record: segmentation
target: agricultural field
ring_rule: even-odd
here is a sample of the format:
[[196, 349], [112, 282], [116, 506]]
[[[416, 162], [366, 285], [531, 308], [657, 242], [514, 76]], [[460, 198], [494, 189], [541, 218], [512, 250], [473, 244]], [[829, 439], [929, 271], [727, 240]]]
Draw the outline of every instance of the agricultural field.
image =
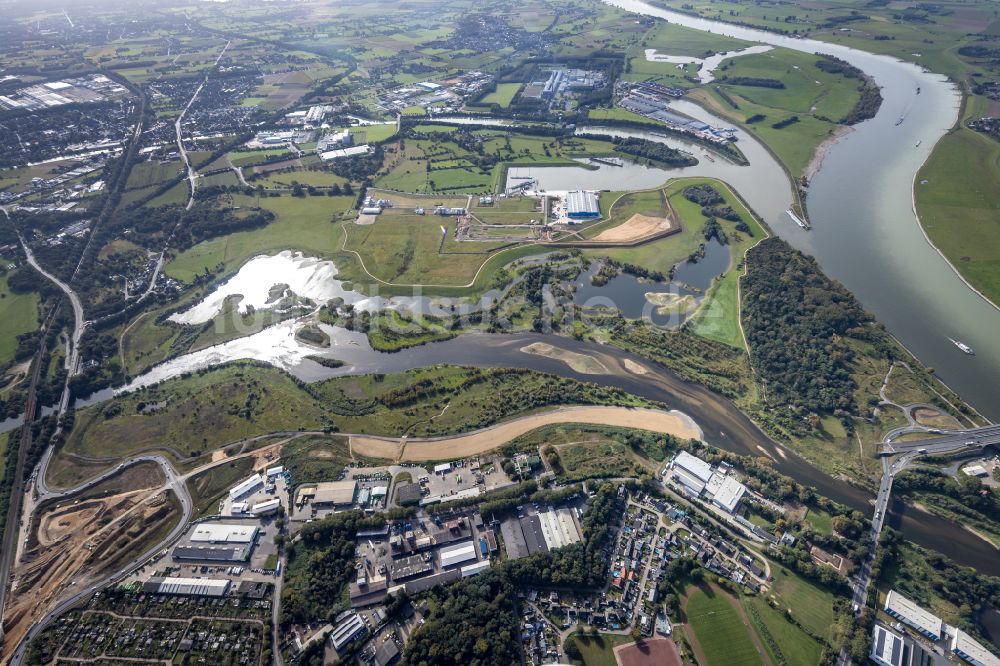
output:
[[523, 85], [519, 83], [501, 83], [496, 85], [496, 90], [486, 95], [478, 101], [478, 105], [489, 105], [496, 104], [506, 109]]

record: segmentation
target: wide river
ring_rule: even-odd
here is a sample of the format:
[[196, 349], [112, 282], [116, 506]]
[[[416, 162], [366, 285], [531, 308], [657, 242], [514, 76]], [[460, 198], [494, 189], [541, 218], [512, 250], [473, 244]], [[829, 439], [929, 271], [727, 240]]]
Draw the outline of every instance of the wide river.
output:
[[[791, 188], [781, 168], [760, 144], [746, 135], [739, 142], [752, 167], [739, 167], [717, 158], [687, 169], [668, 172], [642, 167], [602, 167], [596, 172], [570, 167], [535, 169], [532, 174], [549, 190], [583, 187], [622, 189], [652, 187], [675, 175], [712, 175], [730, 182], [777, 233], [801, 249], [816, 256], [828, 274], [841, 280], [918, 356], [979, 409], [991, 416], [1000, 415], [1000, 396], [990, 387], [1000, 376], [1000, 337], [988, 333], [1000, 330], [1000, 313], [968, 289], [923, 238], [911, 206], [911, 180], [932, 146], [955, 120], [959, 100], [953, 87], [942, 78], [896, 60], [841, 47], [702, 20], [662, 10], [631, 0], [606, 0], [619, 7], [664, 18], [697, 29], [803, 51], [834, 53], [874, 76], [886, 99], [877, 118], [860, 125], [831, 150], [810, 188], [808, 207], [813, 231], [802, 231], [783, 213], [791, 199]], [[778, 469], [827, 496], [869, 513], [871, 496], [867, 491], [826, 475], [767, 439], [728, 401], [657, 368], [644, 377], [628, 372], [621, 362], [631, 355], [590, 343], [547, 337], [550, 344], [597, 356], [614, 372], [604, 375], [580, 375], [561, 362], [520, 352], [520, 346], [543, 339], [533, 335], [497, 336], [470, 335], [393, 354], [374, 353], [364, 336], [330, 329], [335, 347], [321, 353], [344, 360], [348, 365], [334, 370], [304, 358], [315, 351], [295, 341], [290, 321], [254, 335], [168, 361], [137, 380], [139, 384], [156, 382], [189, 371], [238, 358], [265, 359], [307, 381], [358, 372], [395, 372], [436, 363], [524, 367], [613, 386], [663, 402], [694, 417], [711, 443], [742, 454], [772, 456]], [[1000, 562], [996, 548], [954, 524], [896, 502], [889, 521], [911, 539], [985, 573], [1000, 575]], [[979, 351], [976, 357], [966, 357], [951, 345], [946, 336], [967, 340]], [[695, 105], [682, 101], [677, 107], [688, 114], [721, 124]], [[698, 153], [702, 149], [671, 138], [664, 141]], [[82, 403], [87, 404], [109, 397], [106, 391]]]
[[[1000, 419], [1000, 391], [995, 390], [1000, 374], [1000, 312], [968, 288], [923, 236], [911, 202], [915, 175], [937, 141], [956, 122], [960, 100], [956, 87], [940, 76], [894, 58], [809, 39], [801, 39], [703, 19], [654, 7], [638, 0], [604, 0], [609, 4], [631, 12], [659, 17], [690, 28], [809, 53], [822, 52], [842, 58], [871, 75], [881, 87], [884, 101], [876, 118], [859, 125], [830, 150], [810, 185], [807, 204], [812, 231], [804, 232], [772, 205], [757, 209], [776, 232], [797, 247], [815, 256], [827, 274], [843, 282], [880, 321], [907, 347], [965, 399], [991, 419]], [[969, 342], [978, 353], [973, 357], [963, 354], [949, 342], [949, 337]], [[753, 172], [757, 167], [753, 155], [749, 155]], [[745, 134], [740, 140], [741, 147], [749, 143]]]

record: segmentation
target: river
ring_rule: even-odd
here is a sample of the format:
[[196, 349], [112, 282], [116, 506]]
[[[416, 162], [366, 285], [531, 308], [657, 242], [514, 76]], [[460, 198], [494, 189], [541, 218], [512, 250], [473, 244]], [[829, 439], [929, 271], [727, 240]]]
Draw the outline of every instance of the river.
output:
[[[604, 0], [609, 4], [631, 12], [663, 18], [680, 25], [744, 40], [811, 53], [822, 52], [842, 58], [871, 75], [881, 87], [884, 101], [876, 118], [860, 124], [830, 150], [810, 185], [807, 206], [813, 232], [801, 232], [787, 216], [763, 209], [757, 210], [778, 234], [798, 248], [815, 256], [827, 274], [843, 282], [878, 319], [907, 347], [965, 399], [990, 418], [1000, 419], [1000, 393], [994, 389], [1000, 374], [1000, 311], [969, 289], [925, 239], [913, 210], [911, 194], [915, 175], [935, 144], [957, 119], [960, 98], [955, 86], [942, 76], [925, 71], [917, 65], [839, 45], [798, 38], [702, 19], [652, 6], [638, 0]], [[951, 344], [949, 337], [969, 342], [977, 353], [973, 358], [962, 353]], [[744, 133], [739, 144], [744, 151], [750, 143]], [[734, 182], [735, 187], [748, 198], [751, 192]], [[759, 166], [749, 154], [753, 170]]]

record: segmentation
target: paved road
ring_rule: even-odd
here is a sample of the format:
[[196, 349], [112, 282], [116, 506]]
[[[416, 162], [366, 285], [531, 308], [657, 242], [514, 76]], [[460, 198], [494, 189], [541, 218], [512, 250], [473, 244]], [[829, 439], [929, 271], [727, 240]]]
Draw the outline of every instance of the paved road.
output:
[[901, 433], [895, 431], [888, 436], [886, 444], [888, 452], [897, 453], [926, 449], [928, 454], [949, 452], [964, 448], [972, 449], [977, 448], [981, 449], [989, 445], [1000, 446], [1000, 425], [991, 425], [980, 428], [964, 430], [923, 428], [921, 431], [941, 435], [937, 437], [901, 442], [891, 441]]
[[[29, 264], [50, 281], [56, 285], [65, 293], [71, 304], [74, 314], [74, 327], [66, 366], [70, 376], [77, 374], [79, 363], [79, 342], [87, 323], [84, 317], [84, 312], [82, 304], [77, 294], [69, 285], [44, 269], [36, 260], [29, 246], [19, 234], [19, 239], [26, 255]], [[69, 396], [64, 392], [62, 402], [68, 403]], [[59, 412], [65, 411], [65, 407], [61, 402]]]

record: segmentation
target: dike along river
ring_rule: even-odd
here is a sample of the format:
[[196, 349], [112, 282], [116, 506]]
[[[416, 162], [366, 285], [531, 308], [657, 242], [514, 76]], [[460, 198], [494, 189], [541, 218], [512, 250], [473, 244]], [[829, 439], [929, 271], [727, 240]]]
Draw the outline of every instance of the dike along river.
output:
[[[662, 18], [690, 28], [803, 52], [831, 54], [847, 61], [871, 75], [881, 88], [884, 101], [876, 118], [859, 125], [830, 150], [810, 185], [807, 206], [813, 230], [806, 233], [783, 215], [757, 210], [778, 234], [797, 247], [815, 256], [827, 274], [843, 282], [886, 327], [967, 401], [993, 420], [1000, 420], [1000, 392], [995, 390], [1000, 374], [1000, 312], [968, 288], [924, 237], [913, 210], [912, 195], [915, 174], [938, 140], [956, 122], [960, 98], [954, 86], [943, 77], [895, 59], [837, 45], [716, 22], [658, 8], [637, 0], [604, 0], [608, 4], [630, 12]], [[947, 338], [967, 341], [977, 352], [975, 357], [963, 355]], [[748, 142], [743, 134], [740, 146]]]

